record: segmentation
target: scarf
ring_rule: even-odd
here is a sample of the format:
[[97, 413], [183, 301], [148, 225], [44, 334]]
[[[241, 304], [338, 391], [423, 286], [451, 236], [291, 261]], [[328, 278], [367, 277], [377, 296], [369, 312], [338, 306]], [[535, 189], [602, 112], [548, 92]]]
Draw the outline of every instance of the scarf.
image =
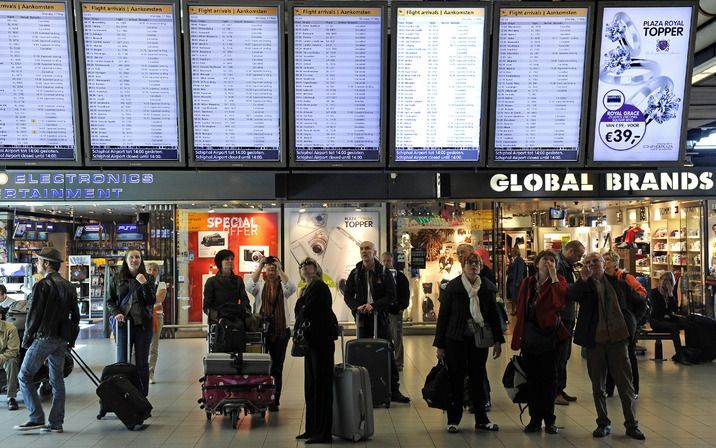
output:
[[272, 341], [282, 338], [288, 333], [286, 328], [285, 311], [283, 303], [284, 297], [280, 279], [272, 281], [265, 279], [261, 297], [261, 315], [269, 317], [271, 322], [270, 327], [271, 334], [270, 337]]
[[466, 290], [470, 299], [470, 303], [469, 307], [472, 318], [480, 328], [485, 326], [485, 322], [481, 312], [478, 294], [481, 284], [481, 279], [478, 275], [474, 283], [470, 283], [470, 281], [464, 273], [461, 276], [462, 283]]
[[594, 279], [595, 285], [597, 290], [598, 300], [598, 320], [595, 338], [595, 342], [599, 344], [604, 344], [622, 341], [628, 338], [629, 334], [625, 319], [620, 308], [618, 298], [616, 292], [610, 282], [605, 277], [601, 281]]

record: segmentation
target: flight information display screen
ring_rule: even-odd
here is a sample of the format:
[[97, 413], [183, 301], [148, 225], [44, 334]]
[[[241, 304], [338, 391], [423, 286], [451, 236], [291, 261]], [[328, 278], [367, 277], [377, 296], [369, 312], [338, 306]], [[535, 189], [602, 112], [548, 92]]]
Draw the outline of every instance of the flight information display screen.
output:
[[483, 86], [483, 59], [485, 48], [485, 7], [397, 7], [397, 26], [394, 31], [395, 45], [394, 93], [394, 161], [399, 162], [445, 162], [478, 161], [480, 157]]
[[153, 4], [83, 3], [81, 9], [89, 127], [89, 148], [92, 161], [180, 161], [177, 64], [176, 55], [176, 16], [173, 4]]
[[190, 32], [192, 121], [194, 158], [196, 162], [281, 161], [281, 45], [282, 30], [278, 7], [200, 6], [188, 7]]
[[382, 7], [294, 7], [293, 12], [293, 84], [295, 161], [300, 162], [377, 162], [381, 160], [382, 136], [382, 68], [383, 24]]
[[38, 161], [76, 161], [76, 120], [73, 105], [74, 97], [71, 64], [68, 17], [73, 12], [67, 11], [65, 3], [21, 2], [10, 2], [0, 1], [0, 160]]
[[512, 8], [504, 7], [499, 10], [496, 93], [494, 116], [494, 162], [577, 162], [584, 144], [582, 140], [584, 121], [582, 116], [585, 91], [585, 63], [587, 52], [589, 9], [585, 7], [553, 8]]

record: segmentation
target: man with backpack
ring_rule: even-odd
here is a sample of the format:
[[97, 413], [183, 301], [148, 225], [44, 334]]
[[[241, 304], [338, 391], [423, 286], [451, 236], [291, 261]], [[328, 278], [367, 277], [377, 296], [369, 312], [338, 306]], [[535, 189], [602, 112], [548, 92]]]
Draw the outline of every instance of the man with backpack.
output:
[[[29, 421], [13, 428], [19, 431], [40, 430], [59, 433], [63, 432], [65, 393], [63, 369], [67, 348], [73, 346], [79, 329], [79, 311], [75, 288], [70, 282], [62, 278], [58, 272], [63, 261], [61, 253], [56, 248], [46, 247], [41, 250], [36, 261], [37, 273], [44, 277], [35, 284], [29, 306], [28, 316], [22, 346], [27, 349], [18, 378], [22, 394], [29, 412]], [[34, 380], [35, 374], [47, 359], [53, 396], [52, 405], [49, 417], [49, 425], [45, 426], [45, 416]]]
[[385, 268], [392, 271], [396, 285], [396, 299], [389, 307], [389, 319], [394, 349], [394, 354], [398, 371], [402, 371], [404, 366], [404, 357], [402, 340], [403, 326], [403, 311], [408, 308], [410, 300], [410, 288], [408, 279], [401, 271], [393, 269], [393, 257], [391, 252], [384, 252], [381, 257]]

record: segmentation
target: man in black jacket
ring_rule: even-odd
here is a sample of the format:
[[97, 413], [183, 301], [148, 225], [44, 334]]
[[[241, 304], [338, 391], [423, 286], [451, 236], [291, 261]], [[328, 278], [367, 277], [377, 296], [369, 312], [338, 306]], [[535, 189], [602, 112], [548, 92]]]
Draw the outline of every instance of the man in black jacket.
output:
[[[68, 346], [75, 342], [67, 335], [72, 333], [71, 328], [79, 325], [79, 312], [75, 288], [70, 282], [62, 278], [58, 272], [64, 258], [56, 248], [46, 247], [40, 252], [36, 263], [37, 273], [45, 277], [34, 285], [28, 313], [22, 347], [27, 349], [18, 378], [22, 394], [29, 412], [29, 421], [13, 428], [20, 431], [41, 429], [47, 432], [63, 432], [65, 393], [63, 373], [64, 360]], [[46, 360], [49, 360], [50, 383], [53, 391], [52, 407], [49, 416], [49, 425], [45, 427], [45, 416], [34, 380], [34, 376]]]
[[393, 269], [393, 257], [391, 252], [386, 252], [381, 255], [384, 267], [394, 273], [394, 278], [396, 285], [396, 299], [389, 308], [389, 321], [397, 369], [402, 372], [404, 365], [404, 357], [402, 340], [403, 326], [403, 311], [408, 308], [410, 301], [410, 288], [408, 279], [401, 271]]
[[[570, 395], [566, 393], [567, 377], [567, 363], [571, 356], [572, 338], [576, 316], [576, 304], [571, 300], [569, 300], [566, 307], [561, 313], [562, 321], [570, 334], [570, 337], [558, 343], [557, 350], [557, 393], [554, 404], [567, 405], [571, 402], [576, 401], [576, 397]], [[582, 259], [586, 250], [584, 246], [580, 241], [572, 240], [565, 245], [562, 252], [558, 258], [557, 273], [565, 278], [568, 284], [571, 285], [576, 281], [577, 277], [574, 268], [575, 264]]]
[[[348, 278], [344, 295], [344, 300], [356, 319], [356, 331], [358, 337], [372, 338], [374, 334], [374, 325], [377, 325], [377, 334], [378, 338], [390, 340], [390, 336], [388, 316], [389, 309], [395, 300], [396, 294], [396, 286], [392, 275], [376, 258], [375, 244], [369, 241], [364, 241], [360, 246], [361, 260], [351, 272]], [[407, 403], [411, 400], [399, 392], [399, 373], [391, 350], [391, 401]]]
[[597, 414], [597, 426], [592, 435], [597, 438], [605, 437], [611, 433], [611, 424], [607, 412], [605, 385], [607, 372], [610, 372], [618, 389], [624, 416], [627, 436], [639, 440], [644, 440], [645, 436], [639, 429], [636, 414], [636, 400], [627, 348], [631, 332], [636, 325], [636, 317], [644, 313], [646, 304], [626, 283], [604, 273], [604, 259], [599, 253], [593, 252], [586, 256], [580, 279], [569, 287], [569, 298], [581, 304], [574, 336], [575, 343], [586, 348], [587, 365]]

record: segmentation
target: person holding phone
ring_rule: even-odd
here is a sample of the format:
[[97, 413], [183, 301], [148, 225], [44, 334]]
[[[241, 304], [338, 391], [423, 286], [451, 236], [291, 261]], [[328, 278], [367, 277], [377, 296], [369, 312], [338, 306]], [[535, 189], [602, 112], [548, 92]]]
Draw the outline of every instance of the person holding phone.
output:
[[147, 397], [149, 386], [149, 354], [153, 331], [153, 306], [157, 300], [153, 286], [155, 280], [146, 270], [141, 251], [135, 248], [130, 248], [127, 252], [121, 268], [110, 285], [110, 293], [107, 302], [107, 307], [110, 314], [114, 316], [116, 325], [115, 331], [117, 342], [117, 362], [127, 363], [132, 354], [128, 352], [128, 330], [130, 339], [129, 344], [133, 347], [138, 374], [142, 385], [142, 393]]
[[[273, 404], [268, 408], [272, 412], [278, 412], [282, 387], [282, 373], [288, 342], [291, 334], [289, 319], [288, 298], [296, 292], [296, 285], [289, 280], [288, 276], [283, 270], [279, 259], [273, 256], [263, 257], [247, 282], [246, 290], [254, 296], [254, 313], [259, 314], [269, 322], [266, 338], [266, 345], [272, 361], [271, 373], [276, 385]], [[265, 271], [265, 276], [260, 275]]]

